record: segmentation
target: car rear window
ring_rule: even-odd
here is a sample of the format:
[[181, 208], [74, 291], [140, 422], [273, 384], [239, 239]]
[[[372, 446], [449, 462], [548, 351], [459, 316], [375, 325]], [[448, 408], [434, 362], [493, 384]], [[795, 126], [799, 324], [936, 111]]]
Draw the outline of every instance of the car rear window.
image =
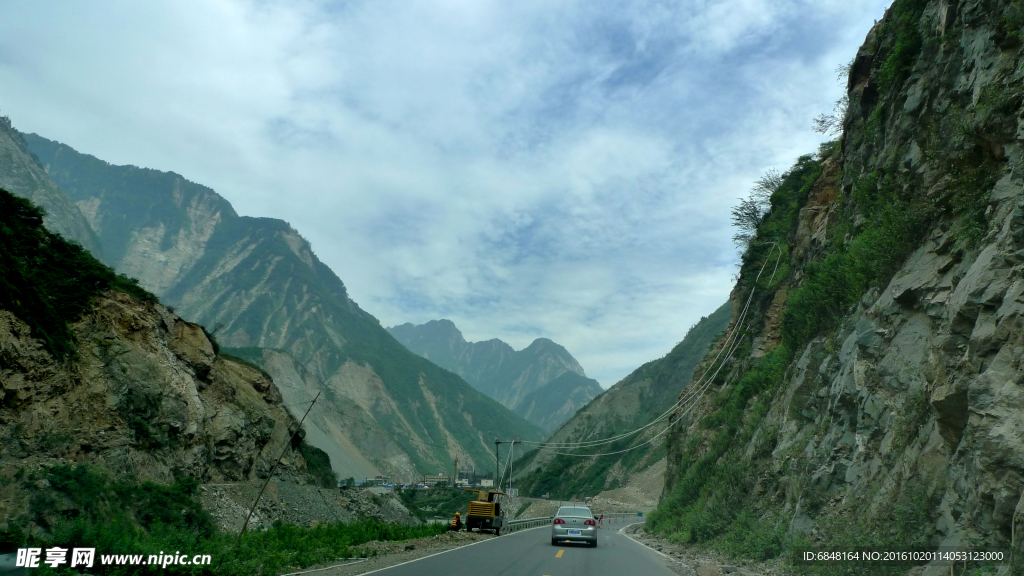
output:
[[560, 517], [592, 517], [592, 514], [589, 508], [581, 507], [563, 506], [558, 509], [557, 516]]

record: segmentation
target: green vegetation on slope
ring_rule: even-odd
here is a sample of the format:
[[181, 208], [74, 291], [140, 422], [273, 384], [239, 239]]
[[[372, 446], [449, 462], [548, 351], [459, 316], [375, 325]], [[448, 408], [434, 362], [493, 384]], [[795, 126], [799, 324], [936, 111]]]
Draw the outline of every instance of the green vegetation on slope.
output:
[[[672, 486], [648, 521], [651, 528], [684, 543], [707, 543], [727, 553], [759, 559], [775, 558], [794, 542], [787, 535], [786, 525], [772, 508], [757, 504], [752, 497], [760, 473], [769, 468], [776, 439], [770, 433], [757, 438], [752, 456], [741, 453], [750, 444], [782, 385], [787, 367], [812, 337], [834, 328], [869, 285], [883, 283], [919, 241], [933, 212], [925, 209], [923, 198], [903, 192], [893, 182], [868, 179], [855, 188], [853, 206], [870, 216], [854, 235], [844, 228], [832, 233], [828, 252], [805, 268], [806, 280], [789, 295], [782, 322], [783, 343], [758, 360], [743, 360], [750, 347], [741, 343], [734, 358], [743, 365], [730, 376], [719, 376], [722, 384], [714, 400], [715, 409], [698, 423], [703, 435], [676, 442]], [[825, 145], [817, 156], [802, 156], [786, 174], [771, 200], [772, 206], [745, 255], [740, 285], [752, 289], [752, 279], [765, 261], [775, 262], [770, 243], [775, 242], [783, 251], [782, 261], [787, 262], [800, 210], [816, 186], [838, 186], [822, 173], [828, 154], [835, 154], [835, 146]], [[788, 270], [780, 266], [781, 275], [768, 285], [763, 277], [750, 317], [757, 319], [747, 332], [756, 333], [763, 327], [763, 317], [771, 298], [771, 290], [787, 281]], [[899, 539], [879, 538], [856, 541], [865, 544], [897, 544]]]
[[[22, 528], [0, 533], [0, 539], [28, 546], [47, 548], [57, 546], [64, 548], [89, 547], [96, 549], [96, 563], [89, 573], [112, 575], [180, 573], [239, 575], [271, 575], [350, 557], [356, 553], [353, 547], [374, 540], [402, 540], [439, 534], [446, 529], [443, 525], [411, 526], [364, 520], [348, 524], [338, 523], [323, 524], [310, 528], [277, 523], [268, 530], [248, 531], [238, 543], [237, 535], [218, 531], [198, 500], [197, 485], [194, 479], [182, 477], [170, 486], [124, 478], [115, 478], [97, 468], [80, 465], [55, 467], [29, 472], [20, 469], [12, 478], [0, 478], [0, 484], [8, 485], [13, 482], [30, 495], [30, 517], [18, 519], [11, 526], [24, 526], [31, 520], [44, 529], [27, 536]], [[176, 551], [189, 555], [210, 555], [213, 564], [206, 566], [100, 566], [99, 555], [109, 554], [150, 556]], [[56, 572], [46, 565], [33, 570], [43, 575]]]
[[309, 444], [303, 440], [300, 444], [300, 451], [307, 464], [307, 470], [317, 481], [320, 486], [327, 488], [336, 488], [337, 480], [337, 476], [332, 468], [329, 456], [326, 452]]
[[117, 274], [94, 258], [82, 247], [46, 230], [43, 226], [43, 211], [32, 203], [0, 189], [0, 272], [0, 309], [6, 309], [28, 324], [34, 337], [42, 341], [49, 352], [61, 358], [73, 354], [74, 345], [68, 325], [82, 316], [94, 296], [111, 289], [123, 291], [143, 301], [154, 301], [155, 297], [138, 286], [136, 281]]
[[[748, 292], [761, 265], [774, 261], [772, 242], [782, 249], [780, 276], [770, 287], [761, 278], [746, 333], [759, 334], [774, 289], [790, 287], [782, 314], [782, 343], [763, 358], [749, 358], [750, 343], [741, 343], [727, 372], [714, 389], [713, 409], [686, 430], [669, 436], [669, 490], [647, 522], [650, 528], [677, 541], [712, 547], [733, 555], [764, 559], [810, 544], [789, 533], [793, 510], [782, 511], [789, 491], [797, 489], [803, 511], [814, 516], [836, 496], [815, 485], [795, 485], [814, 471], [801, 469], [804, 444], [777, 455], [778, 428], [764, 419], [783, 387], [787, 370], [812, 339], [824, 336], [824, 350], [835, 351], [837, 329], [868, 289], [883, 287], [938, 222], [948, 222], [956, 245], [969, 249], [976, 247], [987, 227], [985, 212], [1001, 159], [986, 142], [1011, 140], [1022, 95], [1019, 86], [993, 83], [982, 89], [974, 105], [966, 95], [923, 125], [912, 125], [900, 117], [906, 97], [902, 91], [919, 57], [936, 40], [922, 33], [923, 0], [897, 0], [884, 21], [875, 48], [890, 47], [876, 59], [880, 93], [852, 103], [841, 153], [834, 143], [824, 145], [817, 155], [800, 157], [771, 198], [771, 206], [745, 253], [739, 286]], [[819, 516], [819, 535], [813, 545], [836, 548], [857, 547], [878, 549], [928, 547], [936, 500], [916, 476], [896, 487], [893, 506], [877, 512], [836, 517]], [[799, 212], [813, 193], [831, 188], [837, 195], [823, 245], [812, 248], [801, 271], [787, 269], [796, 248]], [[943, 186], [927, 186], [921, 170], [906, 170], [910, 138], [933, 158], [945, 158]], [[920, 421], [916, 414], [900, 414], [900, 436], [916, 434]], [[861, 566], [799, 567], [803, 573], [856, 573]], [[877, 573], [905, 573], [906, 567], [880, 568]], [[862, 118], [857, 110], [869, 103]]]

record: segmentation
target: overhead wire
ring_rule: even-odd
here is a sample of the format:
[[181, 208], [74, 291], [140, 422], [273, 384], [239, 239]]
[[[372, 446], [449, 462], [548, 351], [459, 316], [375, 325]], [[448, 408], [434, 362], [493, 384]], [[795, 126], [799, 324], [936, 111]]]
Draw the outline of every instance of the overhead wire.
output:
[[[594, 457], [619, 454], [640, 448], [651, 443], [666, 433], [675, 422], [670, 422], [665, 428], [643, 443], [618, 451], [599, 453], [561, 452], [557, 450], [566, 450], [588, 448], [604, 445], [638, 434], [662, 421], [685, 405], [690, 404], [681, 416], [689, 413], [706, 391], [735, 351], [741, 338], [734, 338], [742, 327], [754, 295], [756, 285], [769, 261], [767, 257], [755, 280], [744, 306], [732, 330], [707, 369], [701, 377], [681, 395], [680, 399], [656, 419], [643, 426], [628, 432], [600, 440], [555, 443], [523, 441], [524, 443], [537, 446], [538, 450], [560, 455], [586, 457]], [[782, 254], [781, 249], [773, 242], [769, 255], [778, 250], [773, 270], [768, 283], [771, 284], [777, 271]], [[709, 379], [709, 374], [717, 362], [718, 366]], [[726, 352], [726, 356], [722, 359], [722, 352]]]
[[[577, 447], [589, 447], [606, 444], [637, 434], [670, 416], [676, 409], [685, 403], [696, 394], [692, 385], [683, 393], [678, 401], [657, 418], [649, 423], [634, 430], [611, 437], [598, 440], [554, 443], [550, 442], [538, 442], [524, 441], [524, 443], [538, 446]], [[732, 341], [741, 326], [754, 294], [754, 290], [752, 290], [738, 319], [723, 345], [705, 373], [694, 385], [700, 385], [711, 369], [726, 350], [731, 354], [734, 349], [736, 341]], [[768, 262], [767, 258], [758, 275], [758, 280]], [[779, 263], [777, 257], [775, 270]], [[774, 252], [776, 244], [772, 242]], [[722, 362], [728, 361], [728, 355]]]
[[[509, 451], [504, 466], [499, 466], [499, 475], [498, 480], [496, 484], [497, 489], [500, 490], [505, 478], [505, 473], [510, 470], [509, 466], [512, 460], [512, 454], [514, 450], [514, 442], [513, 447]], [[511, 482], [511, 475], [508, 480]]]

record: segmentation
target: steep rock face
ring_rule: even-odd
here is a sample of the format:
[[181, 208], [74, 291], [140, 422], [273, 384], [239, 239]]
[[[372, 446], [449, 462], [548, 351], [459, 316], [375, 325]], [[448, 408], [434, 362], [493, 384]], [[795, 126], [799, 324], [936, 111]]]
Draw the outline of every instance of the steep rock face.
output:
[[31, 154], [21, 134], [14, 129], [9, 118], [0, 116], [0, 188], [27, 199], [46, 210], [45, 224], [49, 230], [81, 245], [95, 255], [101, 254], [100, 245], [97, 237], [79, 209], [71, 200], [48, 176], [43, 168]]
[[[519, 485], [529, 493], [536, 495], [549, 493], [554, 497], [594, 496], [603, 491], [619, 488], [629, 481], [629, 477], [665, 459], [665, 453], [661, 441], [665, 428], [664, 423], [647, 426], [671, 409], [680, 393], [690, 381], [696, 367], [714, 340], [724, 329], [730, 320], [731, 304], [726, 303], [691, 327], [681, 342], [663, 358], [647, 363], [582, 407], [551, 436], [541, 448], [516, 465]], [[572, 443], [611, 438], [641, 428], [640, 433], [626, 436], [614, 442], [586, 448], [573, 448]], [[613, 453], [600, 458], [584, 457], [579, 455]]]
[[[50, 173], [84, 211], [110, 249], [106, 260], [120, 272], [133, 276], [188, 319], [210, 327], [220, 343], [264, 367], [287, 390], [296, 392], [285, 403], [298, 416], [315, 394], [297, 391], [323, 390], [325, 394], [311, 416], [318, 425], [309, 442], [331, 455], [335, 471], [342, 477], [384, 472], [407, 480], [448, 467], [452, 458], [485, 466], [492, 458], [488, 444], [496, 437], [538, 438], [541, 431], [470, 387], [462, 379], [409, 352], [382, 328], [377, 320], [349, 298], [343, 282], [315, 256], [309, 243], [286, 221], [238, 216], [228, 202], [211, 190], [174, 174], [111, 164], [32, 134], [24, 137]], [[351, 399], [369, 394], [380, 401], [353, 403]]]
[[[388, 328], [388, 332], [413, 352], [461, 376], [477, 389], [549, 432], [569, 417], [581, 406], [602, 391], [599, 384], [585, 376], [583, 368], [564, 347], [546, 338], [538, 338], [525, 349], [518, 351], [499, 339], [468, 343], [453, 322], [442, 318], [419, 325], [408, 323]], [[557, 378], [569, 373], [579, 376], [578, 385], [586, 379], [594, 385], [574, 386], [564, 385], [549, 387]]]
[[[849, 81], [850, 102], [840, 146], [794, 168], [790, 175], [806, 174], [787, 209], [786, 190], [772, 197], [772, 214], [757, 232], [760, 241], [782, 241], [780, 278], [754, 280], [759, 266], [780, 254], [753, 243], [733, 297], [735, 306], [733, 354], [719, 372], [710, 355], [703, 367], [719, 374], [704, 394], [680, 407], [669, 437], [665, 495], [652, 526], [695, 542], [734, 534], [796, 532], [827, 545], [888, 544], [907, 546], [1007, 546], [1019, 531], [1024, 475], [1021, 376], [1024, 326], [1024, 170], [1022, 8], [1019, 2], [934, 2], [898, 0], [871, 32], [852, 64]], [[923, 573], [949, 573], [936, 565]], [[750, 314], [740, 314], [751, 297]]]
[[[93, 307], [72, 326], [79, 352], [73, 360], [56, 361], [31, 334], [28, 326], [7, 311], [0, 311], [0, 400], [0, 423], [5, 440], [0, 448], [0, 459], [28, 462], [34, 459], [59, 459], [95, 464], [114, 472], [171, 483], [175, 474], [185, 474], [206, 481], [233, 481], [265, 476], [289, 442], [295, 423], [282, 406], [280, 396], [272, 382], [255, 369], [217, 354], [200, 327], [183, 321], [160, 304], [139, 302], [125, 294], [112, 291], [97, 299]], [[286, 476], [306, 480], [304, 459], [298, 452], [288, 449], [278, 470]]]

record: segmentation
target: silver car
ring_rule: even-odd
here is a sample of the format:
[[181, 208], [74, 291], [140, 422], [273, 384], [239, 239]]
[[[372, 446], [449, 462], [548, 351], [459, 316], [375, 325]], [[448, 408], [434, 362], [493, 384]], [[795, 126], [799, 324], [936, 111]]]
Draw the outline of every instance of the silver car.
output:
[[590, 509], [584, 506], [571, 506], [561, 506], [558, 510], [552, 523], [551, 540], [553, 545], [557, 545], [561, 541], [583, 542], [591, 546], [597, 546], [597, 524]]

